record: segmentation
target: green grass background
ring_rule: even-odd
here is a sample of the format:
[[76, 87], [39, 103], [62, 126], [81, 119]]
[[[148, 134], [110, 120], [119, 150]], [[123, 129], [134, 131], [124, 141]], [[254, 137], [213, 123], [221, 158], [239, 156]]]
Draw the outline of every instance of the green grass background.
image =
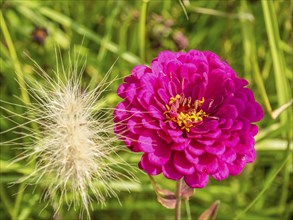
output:
[[[38, 80], [38, 76], [33, 71], [33, 64], [25, 54], [26, 53], [51, 75], [56, 67], [55, 48], [59, 46], [62, 56], [66, 57], [71, 48], [76, 47], [87, 60], [83, 81], [84, 85], [96, 86], [118, 57], [113, 69], [110, 78], [127, 76], [135, 65], [141, 63], [149, 64], [154, 57], [162, 50], [178, 50], [174, 37], [179, 31], [190, 41], [185, 49], [209, 50], [218, 54], [222, 59], [227, 61], [238, 74], [248, 80], [257, 100], [261, 103], [265, 111], [265, 118], [259, 124], [259, 133], [256, 139], [257, 158], [255, 163], [248, 165], [242, 174], [219, 182], [211, 180], [206, 188], [197, 190], [190, 199], [191, 215], [194, 220], [217, 199], [221, 202], [217, 219], [254, 219], [258, 220], [277, 219], [291, 219], [293, 210], [292, 191], [292, 106], [278, 114], [278, 109], [290, 101], [292, 96], [292, 1], [288, 0], [240, 0], [183, 1], [171, 0], [132, 0], [124, 1], [120, 0], [54, 1], [25, 1], [1, 0], [0, 77], [1, 100], [17, 103], [27, 104], [29, 100], [25, 89], [20, 89], [23, 83], [32, 79]], [[0, 207], [0, 219], [79, 219], [78, 210], [63, 208], [58, 216], [53, 217], [54, 209], [40, 198], [44, 189], [42, 185], [35, 187], [29, 186], [24, 190], [24, 184], [8, 185], [13, 181], [30, 172], [33, 167], [23, 162], [8, 166], [11, 160], [21, 152], [21, 144], [16, 146], [1, 146], [0, 167], [1, 176], [0, 183], [1, 202]], [[113, 198], [108, 200], [107, 206], [102, 208], [94, 203], [91, 219], [173, 219], [174, 211], [164, 208], [157, 202], [148, 177], [139, 171], [136, 176], [141, 180], [141, 184], [126, 182], [122, 185], [112, 184], [120, 190], [119, 195], [122, 206]], [[114, 107], [119, 101], [115, 91], [122, 80], [117, 80], [111, 86], [105, 94], [106, 106]], [[43, 46], [32, 41], [31, 34], [35, 27], [45, 27], [49, 33]], [[141, 155], [122, 152], [123, 159], [136, 166]], [[161, 186], [174, 190], [174, 181], [165, 180], [161, 175], [155, 178]], [[15, 125], [5, 118], [1, 117], [0, 122], [1, 132], [11, 128]], [[18, 113], [24, 112], [25, 109], [1, 102], [2, 107]], [[1, 143], [15, 138], [16, 134], [10, 132], [1, 135]], [[1, 109], [1, 116], [9, 116], [9, 112]], [[125, 189], [125, 183], [131, 189], [130, 193]], [[187, 218], [183, 204], [183, 218]]]

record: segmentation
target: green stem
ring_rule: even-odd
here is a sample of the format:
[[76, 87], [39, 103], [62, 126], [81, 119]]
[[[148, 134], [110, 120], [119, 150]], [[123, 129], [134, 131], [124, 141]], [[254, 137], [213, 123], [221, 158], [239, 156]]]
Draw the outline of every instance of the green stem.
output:
[[[17, 54], [8, 29], [3, 15], [1, 11], [0, 12], [0, 17], [1, 29], [4, 36], [4, 39], [8, 48], [11, 59], [14, 66], [15, 73], [16, 75], [17, 81], [20, 87], [21, 97], [21, 98], [23, 102], [26, 106], [30, 106], [31, 104], [29, 95], [27, 91], [24, 76], [21, 65], [18, 59]], [[32, 122], [31, 124], [33, 129], [38, 130], [37, 124], [32, 120]], [[32, 119], [34, 119], [34, 117], [32, 114]]]
[[29, 105], [30, 103], [29, 95], [28, 94], [26, 88], [26, 86], [22, 69], [18, 59], [16, 51], [13, 43], [8, 29], [3, 15], [2, 14], [1, 10], [0, 12], [0, 17], [1, 29], [4, 36], [5, 41], [9, 51], [12, 62], [14, 66], [15, 71], [18, 83], [19, 83], [21, 93], [21, 97], [25, 105]]
[[144, 61], [145, 63], [145, 43], [146, 23], [147, 5], [149, 1], [150, 0], [143, 0], [143, 2], [141, 8], [141, 12], [139, 24], [139, 33], [140, 51], [140, 57], [143, 63]]
[[152, 186], [156, 193], [157, 193], [157, 188], [158, 188], [156, 183], [154, 179], [151, 175], [148, 175], [150, 179], [151, 183]]
[[262, 189], [254, 199], [241, 213], [237, 215], [234, 219], [235, 220], [242, 219], [239, 217], [241, 217], [257, 202], [265, 192], [270, 186], [273, 181], [274, 181], [276, 177], [279, 173], [284, 167], [290, 158], [291, 155], [289, 154], [285, 160], [282, 163], [279, 168], [275, 171], [271, 177], [267, 180], [262, 188]]
[[12, 219], [12, 220], [16, 220], [18, 219], [18, 215], [21, 203], [23, 197], [23, 193], [25, 188], [25, 183], [21, 183], [19, 187], [16, 200], [13, 212]]
[[[290, 100], [290, 95], [288, 87], [288, 84], [286, 80], [286, 68], [284, 59], [283, 54], [279, 46], [281, 41], [278, 27], [277, 22], [277, 18], [273, 3], [273, 1], [261, 0], [265, 24], [271, 52], [273, 64], [276, 86], [278, 101], [279, 106], [281, 106]], [[287, 124], [288, 122], [288, 111], [287, 114], [282, 114], [280, 117], [282, 123]]]
[[[253, 27], [253, 23], [252, 22], [248, 20], [242, 19], [241, 22], [243, 37], [243, 45], [245, 54], [244, 59], [244, 64], [246, 73], [247, 72], [254, 73], [254, 79], [263, 100], [265, 106], [270, 116], [272, 116], [272, 110], [271, 106], [266, 90], [263, 78], [262, 78], [259, 66], [256, 55], [257, 54], [256, 50], [256, 46]], [[243, 0], [241, 3], [240, 8], [240, 12], [244, 14], [246, 13], [247, 14], [251, 13], [249, 10], [247, 2]]]
[[[14, 66], [15, 71], [17, 79], [18, 82], [20, 87], [21, 97], [23, 101], [26, 106], [30, 105], [30, 100], [29, 96], [27, 92], [26, 86], [22, 69], [19, 61], [17, 55], [15, 48], [8, 29], [3, 15], [1, 11], [0, 12], [0, 18], [1, 28], [6, 44], [8, 48], [11, 59]], [[20, 184], [14, 208], [12, 213], [12, 219], [15, 220], [17, 219], [21, 202], [23, 197], [23, 193], [25, 186], [24, 182]]]
[[3, 203], [6, 209], [12, 218], [13, 214], [13, 210], [12, 205], [7, 196], [4, 188], [1, 182], [0, 185], [0, 196], [1, 200]]
[[188, 14], [186, 10], [184, 2], [181, 0], [179, 0], [179, 2], [185, 15], [187, 20], [189, 20]]
[[175, 192], [176, 199], [175, 214], [175, 220], [181, 220], [181, 199], [182, 201], [181, 195], [181, 191], [182, 183], [183, 179], [181, 179], [177, 181], [176, 186], [176, 194]]
[[190, 199], [186, 199], [185, 202], [186, 211], [187, 215], [187, 220], [192, 220], [190, 207], [189, 200]]
[[[284, 215], [287, 213], [285, 211], [290, 208], [286, 206], [290, 206], [287, 203], [288, 195], [288, 191], [290, 183], [290, 167], [292, 164], [292, 155], [290, 151], [291, 139], [290, 137], [292, 137], [290, 133], [291, 133], [289, 130], [288, 134], [287, 141], [287, 148], [284, 155], [285, 155], [285, 159], [284, 157], [285, 160], [288, 154], [289, 156], [289, 158], [287, 162], [284, 166], [283, 175], [284, 176], [283, 179], [282, 191], [280, 197], [279, 205], [280, 211]], [[285, 215], [284, 217], [283, 215], [284, 219], [285, 219]]]

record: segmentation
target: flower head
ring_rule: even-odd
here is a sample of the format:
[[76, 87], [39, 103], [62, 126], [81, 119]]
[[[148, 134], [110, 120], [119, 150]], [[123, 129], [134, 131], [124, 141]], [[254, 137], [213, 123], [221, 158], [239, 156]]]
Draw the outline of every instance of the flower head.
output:
[[[96, 198], [98, 203], [105, 205], [105, 196], [112, 196], [117, 197], [115, 190], [111, 185], [111, 182], [120, 181], [121, 178], [133, 180], [134, 176], [130, 173], [129, 166], [116, 154], [120, 147], [113, 144], [118, 141], [113, 131], [112, 113], [109, 114], [109, 109], [102, 108], [103, 100], [101, 96], [102, 92], [112, 83], [107, 81], [110, 72], [106, 74], [105, 78], [92, 90], [82, 88], [81, 78], [82, 74], [77, 71], [77, 64], [72, 68], [65, 69], [62, 62], [62, 70], [57, 70], [56, 74], [52, 77], [37, 66], [40, 71], [39, 77], [41, 77], [41, 81], [33, 81], [27, 84], [29, 93], [33, 99], [31, 106], [27, 106], [28, 110], [25, 116], [26, 122], [17, 126], [24, 128], [27, 132], [23, 133], [23, 137], [27, 137], [31, 142], [21, 148], [27, 148], [22, 157], [18, 157], [17, 161], [30, 158], [32, 162], [36, 164], [34, 171], [29, 175], [19, 181], [29, 181], [33, 183], [42, 183], [46, 188], [45, 198], [50, 199], [55, 207], [56, 213], [59, 209], [64, 201], [69, 205], [81, 205], [81, 211], [86, 210], [88, 218], [89, 216], [89, 209], [92, 197]], [[27, 126], [29, 124], [35, 125], [33, 129]]]
[[209, 175], [218, 180], [223, 180], [229, 176], [240, 174], [246, 164], [254, 161], [256, 154], [254, 147], [255, 143], [254, 137], [258, 131], [257, 126], [252, 123], [262, 119], [263, 113], [261, 106], [257, 103], [251, 90], [246, 87], [249, 82], [238, 77], [228, 64], [224, 62], [214, 53], [207, 51], [203, 52], [192, 50], [188, 52], [174, 52], [166, 51], [162, 52], [153, 61], [150, 67], [142, 65], [136, 66], [118, 89], [118, 95], [124, 100], [115, 108], [115, 132], [133, 152], [143, 152], [139, 167], [150, 175], [156, 175], [162, 173], [167, 178], [175, 180], [183, 178], [190, 187], [201, 188], [207, 184]]

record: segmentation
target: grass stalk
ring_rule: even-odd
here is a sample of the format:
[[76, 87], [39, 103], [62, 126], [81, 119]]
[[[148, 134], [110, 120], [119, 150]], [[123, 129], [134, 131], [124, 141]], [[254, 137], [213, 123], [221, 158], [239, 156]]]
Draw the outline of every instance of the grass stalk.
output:
[[[243, 45], [245, 54], [244, 58], [245, 70], [254, 74], [253, 77], [264, 103], [266, 109], [271, 116], [272, 114], [272, 110], [271, 106], [261, 74], [257, 59], [256, 45], [254, 35], [253, 36], [252, 23], [248, 20], [241, 19], [241, 23], [243, 36]], [[242, 2], [241, 0], [241, 5], [240, 9], [242, 13], [248, 13], [249, 11], [247, 3], [245, 0], [243, 0]]]
[[23, 181], [20, 185], [18, 190], [16, 199], [13, 211], [12, 220], [18, 220], [18, 214], [20, 210], [21, 202], [22, 200], [25, 187], [25, 183]]
[[146, 21], [147, 7], [149, 0], [143, 0], [142, 2], [140, 14], [139, 27], [139, 41], [140, 57], [143, 63], [144, 62], [146, 61], [145, 54], [146, 56], [145, 50], [146, 44], [145, 46], [146, 34]]
[[[275, 10], [273, 5], [273, 1], [261, 0], [264, 15], [264, 19], [271, 52], [273, 63], [274, 72], [278, 101], [278, 105], [281, 106], [290, 100], [289, 89], [288, 83], [286, 81], [286, 68], [284, 59], [283, 54], [280, 48], [280, 41], [281, 43], [279, 31], [277, 23], [277, 18]], [[283, 114], [279, 117], [281, 117], [281, 122], [285, 124], [288, 123], [288, 114]]]
[[186, 199], [185, 202], [186, 212], [187, 216], [187, 220], [192, 220], [191, 213], [190, 204], [189, 203], [189, 199]]
[[252, 208], [254, 204], [258, 201], [269, 188], [275, 179], [276, 177], [284, 167], [286, 165], [290, 158], [290, 153], [287, 157], [281, 164], [278, 168], [266, 181], [263, 186], [261, 191], [259, 193], [249, 205], [239, 214], [233, 219], [236, 220], [240, 219], [246, 212]]
[[[22, 100], [26, 106], [30, 106], [30, 100], [26, 87], [26, 85], [23, 73], [20, 62], [19, 62], [15, 48], [11, 37], [8, 29], [3, 15], [1, 11], [0, 13], [0, 17], [1, 29], [6, 43], [9, 51], [10, 57], [14, 66], [15, 72], [20, 89], [21, 95]], [[17, 220], [18, 218], [18, 214], [20, 209], [21, 203], [23, 196], [23, 192], [25, 188], [25, 183], [21, 183], [19, 187], [16, 200], [13, 211], [12, 211], [8, 209], [8, 210], [11, 215], [13, 220]], [[37, 129], [36, 128], [36, 126], [32, 123], [33, 128]], [[6, 200], [6, 206], [9, 207], [9, 202], [8, 204]], [[1, 194], [2, 196], [2, 191]]]
[[[269, 42], [273, 64], [275, 80], [277, 93], [278, 103], [279, 106], [282, 106], [290, 100], [290, 91], [288, 83], [286, 77], [286, 67], [283, 52], [280, 47], [281, 43], [280, 35], [277, 21], [278, 20], [274, 6], [272, 1], [261, 0], [264, 15], [264, 19], [266, 27]], [[287, 194], [287, 190], [289, 186], [288, 166], [287, 163], [283, 172], [284, 180], [282, 184], [282, 191], [279, 204], [280, 211], [286, 206]], [[285, 115], [284, 113], [280, 115], [281, 123], [287, 125], [289, 129], [284, 129], [284, 133], [287, 133], [287, 136], [289, 136], [290, 130], [290, 115], [291, 111], [285, 111]], [[288, 146], [288, 149], [284, 153], [285, 156], [290, 155], [290, 151]], [[290, 141], [287, 142], [290, 143]]]
[[[116, 18], [119, 11], [120, 10], [121, 2], [118, 2], [114, 9], [112, 10], [111, 14], [108, 19], [106, 25], [106, 31], [105, 35], [102, 39], [101, 41], [101, 45], [97, 56], [97, 62], [100, 63], [105, 63], [102, 61], [104, 61], [108, 51], [107, 49], [107, 45], [110, 43], [113, 31], [113, 27], [115, 19]], [[97, 71], [99, 74], [94, 74], [90, 82], [90, 87], [89, 85], [90, 90], [95, 88], [98, 83], [98, 79], [100, 72], [101, 74], [101, 68], [102, 64], [97, 67]]]
[[40, 7], [40, 5], [35, 2], [26, 2], [24, 3], [18, 2], [16, 6], [16, 8], [21, 7], [27, 7], [28, 10], [37, 10], [40, 14], [45, 16], [46, 17], [47, 17], [53, 21], [66, 27], [70, 27], [72, 30], [88, 39], [92, 40], [98, 44], [104, 44], [105, 48], [113, 53], [117, 54], [123, 59], [130, 63], [135, 64], [136, 64], [140, 63], [140, 59], [132, 53], [120, 50], [120, 48], [115, 43], [108, 41], [110, 42], [104, 42], [102, 41], [102, 37], [98, 35], [93, 31], [85, 26], [76, 22], [69, 17], [47, 7]]
[[1, 201], [2, 201], [4, 206], [12, 218], [13, 214], [13, 209], [12, 205], [7, 196], [3, 185], [4, 184], [0, 183], [0, 195]]
[[285, 211], [290, 209], [289, 205], [287, 205], [288, 194], [290, 194], [289, 190], [290, 180], [290, 167], [292, 164], [292, 156], [290, 148], [292, 134], [288, 133], [287, 142], [288, 143], [287, 146], [286, 152], [284, 155], [286, 156], [287, 154], [289, 158], [287, 162], [284, 167], [283, 176], [283, 183], [280, 198], [279, 205], [280, 213], [283, 213], [283, 218], [286, 219], [288, 218], [284, 215], [288, 214]]
[[24, 104], [28, 106], [30, 103], [30, 99], [26, 89], [26, 86], [22, 69], [19, 61], [17, 55], [13, 42], [6, 24], [5, 18], [0, 10], [0, 17], [1, 29], [6, 43], [9, 51], [10, 57], [14, 66], [15, 73], [20, 87], [21, 97], [24, 103]]

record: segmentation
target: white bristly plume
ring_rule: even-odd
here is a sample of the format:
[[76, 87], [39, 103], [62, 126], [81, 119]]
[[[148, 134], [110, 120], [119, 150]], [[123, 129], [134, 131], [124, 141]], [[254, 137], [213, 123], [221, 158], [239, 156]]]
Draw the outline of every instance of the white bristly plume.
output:
[[[34, 172], [24, 179], [25, 181], [33, 179], [37, 183], [42, 183], [46, 188], [45, 198], [49, 199], [58, 204], [55, 210], [59, 210], [64, 201], [69, 205], [81, 205], [89, 216], [89, 208], [94, 196], [101, 205], [105, 204], [105, 196], [117, 196], [114, 190], [111, 186], [111, 181], [118, 181], [122, 178], [127, 178], [133, 180], [133, 175], [124, 171], [130, 169], [125, 167], [125, 163], [117, 154], [117, 145], [113, 145], [117, 140], [113, 132], [113, 126], [110, 111], [101, 109], [101, 95], [104, 90], [107, 89], [111, 82], [107, 82], [110, 70], [106, 75], [102, 81], [92, 90], [87, 89], [81, 90], [81, 77], [82, 73], [77, 71], [77, 65], [73, 65], [73, 68], [65, 69], [63, 63], [61, 69], [57, 69], [55, 73], [57, 77], [51, 77], [45, 72], [35, 63], [38, 70], [38, 75], [42, 78], [41, 82], [27, 83], [29, 94], [33, 98], [32, 105], [28, 107], [29, 111], [23, 117], [28, 119], [27, 123], [16, 126], [24, 128], [27, 132], [22, 136], [33, 140], [32, 145], [28, 146], [26, 151], [22, 157], [17, 159], [17, 161], [29, 158], [32, 160], [36, 167]], [[115, 170], [124, 170], [123, 173]], [[32, 125], [33, 129], [27, 125]]]

